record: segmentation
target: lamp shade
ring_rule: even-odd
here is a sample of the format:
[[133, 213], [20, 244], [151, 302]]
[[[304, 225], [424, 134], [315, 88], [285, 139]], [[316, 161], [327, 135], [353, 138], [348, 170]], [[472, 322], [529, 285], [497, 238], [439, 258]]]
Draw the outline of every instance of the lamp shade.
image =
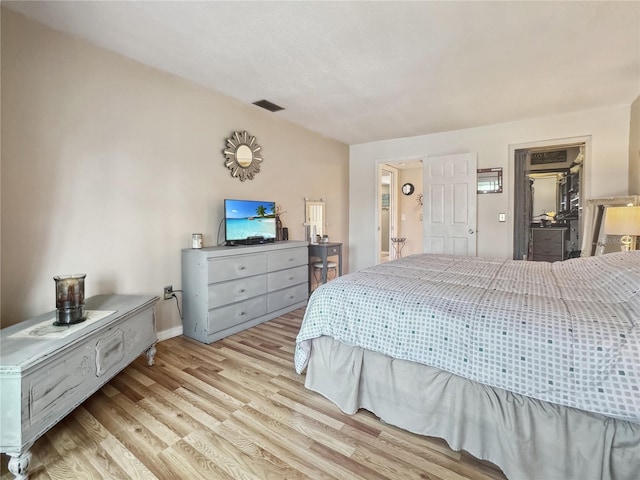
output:
[[604, 225], [604, 233], [610, 235], [624, 235], [635, 236], [640, 235], [640, 206], [625, 207], [610, 207], [606, 209], [606, 213]]

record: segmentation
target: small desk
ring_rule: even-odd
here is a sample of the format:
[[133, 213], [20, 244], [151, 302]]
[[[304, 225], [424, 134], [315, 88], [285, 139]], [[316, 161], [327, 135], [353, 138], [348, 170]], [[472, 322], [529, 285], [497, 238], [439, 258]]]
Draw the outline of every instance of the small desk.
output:
[[[328, 242], [326, 243], [309, 244], [309, 258], [314, 257], [320, 257], [323, 263], [322, 280], [323, 284], [327, 282], [327, 269], [328, 257], [336, 255], [338, 256], [338, 276], [342, 276], [342, 243], [334, 243]], [[309, 283], [309, 288], [311, 288], [312, 280], [311, 277]], [[310, 260], [308, 264], [312, 264]], [[310, 277], [312, 273], [310, 269]]]

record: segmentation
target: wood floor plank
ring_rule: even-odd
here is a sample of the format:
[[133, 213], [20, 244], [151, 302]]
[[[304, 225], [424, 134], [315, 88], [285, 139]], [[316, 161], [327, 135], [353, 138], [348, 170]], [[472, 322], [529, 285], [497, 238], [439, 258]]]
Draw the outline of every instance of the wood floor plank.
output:
[[[157, 438], [162, 439], [163, 444], [170, 445], [180, 440], [183, 435], [177, 434], [175, 430], [181, 430], [174, 426], [168, 415], [160, 415], [157, 403], [144, 402], [144, 397], [139, 403], [133, 403], [125, 395], [119, 395], [112, 398], [114, 404], [127, 411], [130, 416], [137, 421], [140, 425], [144, 425], [146, 429]], [[181, 429], [184, 433], [190, 431], [191, 427], [184, 427]]]
[[47, 468], [49, 475], [55, 478], [75, 478], [96, 479], [102, 478], [102, 474], [91, 465], [86, 459], [85, 454], [93, 454], [91, 446], [76, 441], [71, 428], [66, 424], [61, 424], [57, 428], [53, 428], [46, 434], [54, 448], [59, 452], [61, 458], [51, 468]]
[[162, 476], [163, 466], [157, 454], [167, 448], [167, 444], [157, 437], [143, 425], [109, 398], [103, 395], [99, 391], [91, 397], [82, 405], [113, 434], [104, 441], [111, 446], [113, 437], [128, 450], [130, 455], [143, 464], [156, 475]]
[[255, 459], [238, 448], [222, 436], [213, 434], [209, 435], [202, 431], [197, 431], [191, 433], [185, 440], [189, 443], [204, 456], [214, 462], [217, 468], [225, 472], [230, 478], [252, 480], [261, 480], [272, 476], [272, 471], [268, 468], [257, 458]]
[[163, 402], [166, 407], [173, 410], [176, 416], [188, 415], [194, 421], [200, 424], [200, 428], [211, 428], [220, 423], [220, 420], [210, 414], [211, 403], [201, 401], [199, 397], [194, 398], [191, 396], [191, 402], [187, 398], [187, 392], [181, 389], [173, 391], [168, 391], [163, 388], [159, 387], [151, 390], [148, 398], [150, 404], [154, 399], [158, 401]]
[[225, 343], [225, 347], [241, 352], [253, 357], [264, 365], [278, 369], [281, 374], [285, 374], [291, 371], [291, 363], [292, 353], [279, 348], [274, 348], [273, 344], [267, 344], [263, 342], [258, 343], [247, 340], [247, 336], [238, 338], [238, 340], [232, 339], [228, 339]]
[[218, 372], [209, 370], [205, 367], [200, 367], [195, 369], [185, 369], [185, 373], [189, 375], [191, 379], [190, 383], [197, 385], [204, 390], [209, 392], [222, 401], [226, 410], [231, 413], [249, 402], [254, 395], [254, 392], [243, 388], [231, 380], [221, 377]]
[[83, 420], [87, 412], [81, 406], [61, 421], [57, 428], [64, 428], [65, 432], [68, 432], [77, 449], [81, 446], [83, 458], [99, 473], [101, 478], [107, 477], [112, 478], [124, 478], [126, 474], [113, 460], [107, 452], [100, 446], [100, 442], [107, 436], [103, 435], [95, 435], [95, 429], [86, 429]]
[[255, 416], [250, 415], [243, 411], [239, 411], [234, 414], [231, 425], [244, 430], [245, 434], [250, 435], [264, 448], [274, 452], [286, 459], [288, 463], [305, 475], [308, 479], [329, 479], [352, 480], [363, 477], [355, 477], [341, 465], [332, 463], [321, 456], [314, 455], [310, 448], [313, 443], [312, 438], [304, 442], [300, 442], [288, 435], [282, 430], [272, 429], [256, 420]]
[[301, 478], [300, 472], [291, 466], [283, 459], [282, 459], [256, 444], [249, 436], [243, 434], [236, 429], [230, 428], [228, 424], [221, 424], [208, 432], [204, 432], [210, 440], [216, 437], [223, 438], [236, 449], [251, 458], [255, 462], [261, 464], [258, 466], [249, 465], [245, 468], [261, 471], [261, 478], [269, 479], [270, 478], [278, 479], [287, 478]]
[[159, 454], [159, 456], [170, 470], [170, 472], [165, 471], [164, 478], [212, 479], [233, 480], [232, 476], [228, 475], [211, 460], [194, 448], [186, 440], [182, 440]]
[[292, 410], [287, 407], [272, 400], [268, 401], [263, 401], [256, 399], [249, 404], [251, 407], [265, 416], [278, 422], [288, 430], [297, 432], [342, 454], [349, 456], [354, 452], [356, 446], [340, 433], [340, 429], [333, 428], [310, 417], [303, 415], [295, 415]]
[[279, 394], [277, 394], [271, 397], [272, 401], [289, 408], [293, 416], [295, 411], [296, 412], [320, 422], [329, 427], [338, 430], [344, 427], [345, 423], [307, 406], [290, 400], [290, 399]]
[[[443, 440], [416, 435], [383, 422], [370, 412], [362, 409], [353, 415], [345, 415], [331, 401], [304, 387], [305, 375], [296, 374], [293, 364], [295, 341], [305, 309], [301, 309], [208, 345], [180, 336], [158, 343], [155, 366], [149, 367], [144, 356], [140, 357], [37, 441], [32, 449], [31, 480], [106, 479], [172, 480], [179, 478], [223, 480], [229, 479], [264, 480], [401, 480], [505, 480], [500, 470], [465, 453], [452, 451]], [[4, 456], [0, 480], [10, 479]]]
[[72, 412], [73, 419], [78, 422], [87, 436], [91, 438], [94, 442], [99, 443], [111, 434], [96, 418], [87, 411], [83, 405], [81, 405]]
[[127, 473], [127, 478], [134, 480], [152, 480], [160, 478], [168, 478], [164, 476], [157, 477], [145, 466], [133, 452], [124, 445], [115, 437], [110, 435], [101, 442], [101, 446], [111, 457], [118, 466]]
[[376, 471], [373, 465], [360, 463], [352, 457], [344, 455], [331, 449], [324, 445], [314, 442], [310, 447], [310, 451], [315, 453], [318, 456], [315, 458], [321, 458], [325, 461], [329, 461], [333, 465], [339, 465], [342, 469], [346, 471], [349, 478], [363, 478], [369, 480], [385, 480], [388, 478], [381, 473]]
[[[127, 372], [121, 372], [127, 374], [136, 380], [136, 381], [145, 386], [148, 387], [157, 383], [149, 377], [150, 376], [145, 375], [143, 371], [138, 370], [134, 368], [130, 368], [125, 371]], [[151, 368], [147, 366], [147, 368]]]
[[372, 416], [370, 417], [366, 411], [361, 411], [354, 415], [346, 415], [340, 411], [337, 407], [325, 398], [316, 393], [306, 390], [299, 389], [296, 391], [284, 389], [278, 393], [294, 402], [306, 405], [331, 418], [359, 429], [367, 432], [371, 435], [376, 436], [380, 434], [382, 426], [379, 421]]
[[198, 359], [204, 363], [217, 364], [225, 361], [225, 357], [219, 354], [216, 344], [209, 345], [208, 348], [203, 348], [203, 344], [191, 338], [182, 336], [172, 338], [170, 343], [164, 342], [159, 343], [158, 347], [163, 353], [168, 352], [175, 352], [180, 355], [189, 355], [196, 359]]

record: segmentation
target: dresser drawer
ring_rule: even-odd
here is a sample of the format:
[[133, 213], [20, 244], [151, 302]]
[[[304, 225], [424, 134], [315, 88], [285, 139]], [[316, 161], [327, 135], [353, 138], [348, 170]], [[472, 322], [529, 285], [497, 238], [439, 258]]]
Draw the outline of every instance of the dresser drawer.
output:
[[222, 283], [210, 284], [208, 288], [208, 307], [211, 309], [237, 302], [253, 297], [267, 293], [267, 275], [258, 275]]
[[270, 273], [268, 275], [268, 291], [273, 291], [295, 285], [306, 282], [308, 274], [308, 267], [305, 265], [297, 267]]
[[264, 254], [254, 254], [209, 260], [208, 269], [208, 283], [214, 283], [250, 276], [262, 274], [267, 272], [267, 256]]
[[331, 256], [338, 255], [340, 251], [341, 246], [332, 246], [327, 248], [327, 256]]
[[542, 244], [534, 245], [534, 255], [561, 255], [562, 247], [562, 242], [554, 243], [553, 244], [547, 243]]
[[532, 229], [532, 261], [544, 261], [551, 262], [564, 260], [564, 241], [565, 229], [557, 228], [551, 228], [547, 229]]
[[295, 266], [306, 265], [308, 261], [308, 248], [291, 248], [285, 250], [270, 252], [268, 254], [268, 268], [270, 272], [278, 270], [287, 269]]
[[558, 244], [562, 242], [563, 236], [563, 231], [555, 229], [556, 230], [548, 229], [533, 229], [533, 237], [534, 243], [538, 242], [545, 243], [551, 243]]
[[268, 312], [273, 312], [287, 307], [300, 302], [306, 301], [308, 297], [308, 285], [305, 283], [267, 294], [267, 304]]
[[564, 229], [558, 228], [533, 228], [533, 240], [540, 242], [561, 242], [564, 235]]
[[247, 300], [222, 307], [209, 311], [209, 332], [216, 332], [237, 325], [266, 314], [267, 312], [267, 306], [266, 295], [262, 295]]

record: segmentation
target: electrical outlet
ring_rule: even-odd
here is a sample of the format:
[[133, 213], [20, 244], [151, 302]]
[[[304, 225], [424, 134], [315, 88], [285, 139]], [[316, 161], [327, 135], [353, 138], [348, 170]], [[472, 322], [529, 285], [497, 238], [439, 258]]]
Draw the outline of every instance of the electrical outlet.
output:
[[173, 289], [172, 285], [169, 285], [164, 287], [164, 300], [167, 300], [172, 298], [173, 293]]

